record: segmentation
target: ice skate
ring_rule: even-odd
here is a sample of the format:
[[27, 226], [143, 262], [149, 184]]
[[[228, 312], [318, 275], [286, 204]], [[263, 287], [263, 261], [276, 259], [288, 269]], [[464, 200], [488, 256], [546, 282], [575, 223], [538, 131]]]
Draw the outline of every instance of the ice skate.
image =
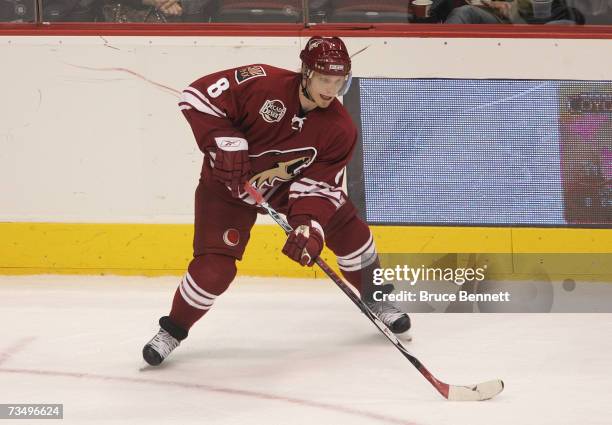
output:
[[367, 305], [392, 332], [396, 334], [404, 334], [410, 329], [411, 325], [410, 317], [405, 313], [403, 312], [390, 302], [378, 301], [374, 301], [372, 302], [366, 302]]
[[144, 346], [142, 351], [144, 360], [151, 366], [156, 366], [162, 363], [162, 361], [168, 357], [172, 351], [180, 345], [180, 341], [187, 337], [187, 332], [172, 323], [168, 317], [162, 317], [160, 320], [160, 329], [154, 337]]

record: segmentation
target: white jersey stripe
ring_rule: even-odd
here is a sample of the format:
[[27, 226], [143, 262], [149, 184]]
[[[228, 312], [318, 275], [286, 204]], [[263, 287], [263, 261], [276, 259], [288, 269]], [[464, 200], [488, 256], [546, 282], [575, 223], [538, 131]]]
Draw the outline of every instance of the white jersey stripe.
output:
[[331, 192], [344, 194], [342, 188], [332, 186], [324, 182], [317, 182], [309, 179], [303, 178], [292, 183], [292, 187], [294, 186], [302, 190], [323, 190]]
[[290, 199], [294, 198], [311, 197], [317, 197], [326, 199], [330, 201], [337, 209], [341, 207], [344, 203], [345, 202], [338, 202], [336, 199], [324, 194], [320, 193], [293, 193], [289, 195]]
[[338, 191], [331, 191], [327, 189], [321, 189], [315, 186], [314, 190], [311, 188], [307, 188], [299, 184], [295, 183], [290, 186], [290, 193], [299, 194], [321, 194], [329, 197], [334, 199], [338, 202], [343, 202], [344, 194]]
[[211, 108], [220, 115], [221, 115], [226, 118], [226, 114], [220, 109], [211, 103], [210, 100], [197, 89], [191, 86], [190, 86], [184, 91], [189, 91], [196, 95], [201, 101], [206, 103]]
[[[304, 196], [318, 196], [327, 198], [333, 203], [336, 208], [338, 208], [346, 202], [346, 196], [342, 189], [334, 187], [322, 182], [316, 182], [312, 180], [304, 178], [299, 179], [301, 180], [296, 181], [291, 184], [289, 198], [298, 198]], [[308, 184], [312, 182], [315, 184]]]
[[187, 91], [183, 91], [181, 98], [181, 103], [185, 103], [191, 106], [200, 112], [208, 114], [217, 117], [221, 118], [222, 117], [206, 104], [204, 103], [193, 94]]
[[334, 191], [339, 191], [343, 193], [344, 193], [344, 191], [342, 187], [338, 186], [333, 186], [325, 182], [319, 181], [315, 181], [306, 177], [303, 177], [299, 180], [303, 183], [310, 183], [310, 185], [313, 185], [328, 189]]

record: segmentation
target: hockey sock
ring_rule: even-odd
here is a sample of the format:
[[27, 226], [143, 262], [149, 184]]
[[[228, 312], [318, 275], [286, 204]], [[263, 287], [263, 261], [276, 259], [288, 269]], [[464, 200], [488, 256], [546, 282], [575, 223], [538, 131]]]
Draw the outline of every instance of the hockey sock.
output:
[[333, 231], [327, 234], [326, 244], [337, 256], [338, 265], [342, 274], [347, 281], [361, 293], [364, 291], [368, 293], [372, 292], [372, 287], [373, 273], [374, 269], [380, 267], [378, 257], [372, 235], [367, 225], [358, 216], [354, 215], [342, 226], [333, 226]]
[[204, 254], [193, 259], [189, 265], [188, 270], [177, 289], [175, 293], [169, 317], [173, 323], [187, 331], [211, 308], [216, 298], [226, 290], [236, 275], [235, 259], [226, 255], [212, 254]]

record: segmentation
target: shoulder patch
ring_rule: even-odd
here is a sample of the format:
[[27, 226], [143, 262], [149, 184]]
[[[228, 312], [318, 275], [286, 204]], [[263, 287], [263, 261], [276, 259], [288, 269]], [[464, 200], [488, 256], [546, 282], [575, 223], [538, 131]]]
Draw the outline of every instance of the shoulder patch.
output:
[[238, 69], [235, 72], [235, 78], [237, 83], [240, 84], [253, 78], [259, 77], [266, 76], [266, 73], [262, 66], [257, 65], [255, 66], [250, 66]]

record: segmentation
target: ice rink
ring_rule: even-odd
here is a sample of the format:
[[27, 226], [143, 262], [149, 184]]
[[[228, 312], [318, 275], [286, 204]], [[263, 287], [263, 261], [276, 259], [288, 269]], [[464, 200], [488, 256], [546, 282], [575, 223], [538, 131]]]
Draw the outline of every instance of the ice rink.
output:
[[495, 399], [483, 402], [449, 402], [443, 399], [332, 283], [325, 280], [300, 280], [261, 278], [239, 278], [193, 329], [190, 336], [160, 368], [144, 367], [140, 349], [156, 333], [158, 316], [166, 315], [179, 278], [52, 276], [0, 277], [0, 403], [64, 403], [64, 424], [176, 424], [271, 425], [309, 424], [502, 425], [609, 425], [612, 394], [612, 314], [413, 314], [413, 341], [406, 346], [440, 379], [453, 384], [469, 384], [496, 378], [504, 379], [507, 388]]

